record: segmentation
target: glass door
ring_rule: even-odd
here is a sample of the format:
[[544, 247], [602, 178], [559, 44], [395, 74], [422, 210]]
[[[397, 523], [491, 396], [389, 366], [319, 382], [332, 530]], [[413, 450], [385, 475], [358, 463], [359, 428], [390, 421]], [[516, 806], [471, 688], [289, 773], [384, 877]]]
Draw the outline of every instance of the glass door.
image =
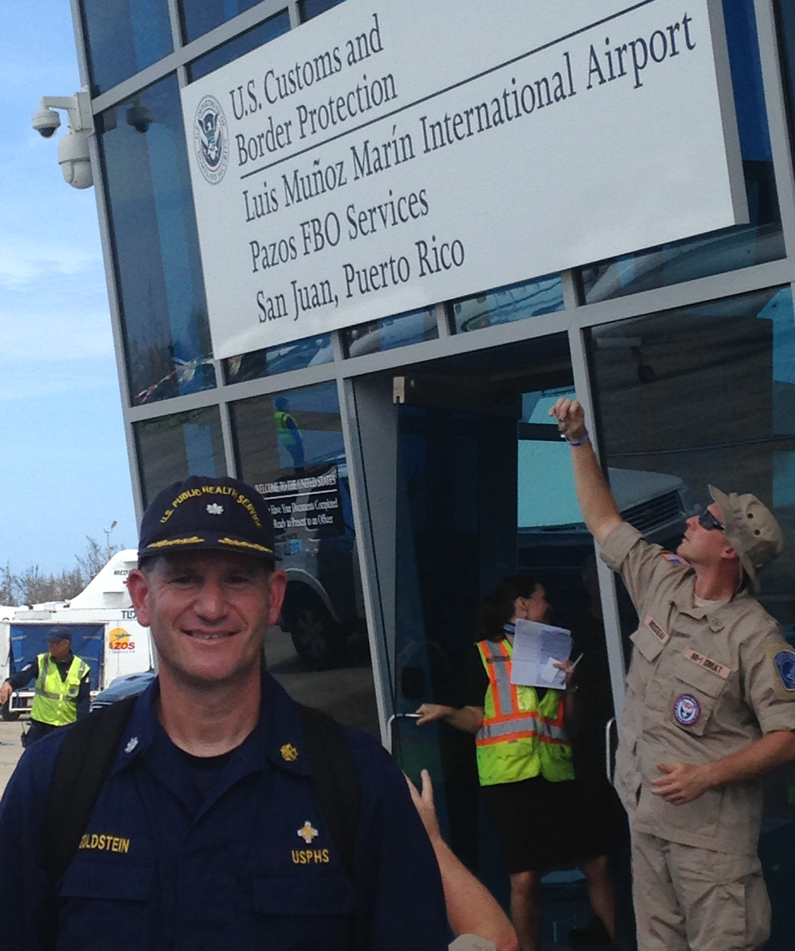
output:
[[[477, 638], [479, 605], [501, 579], [519, 572], [531, 574], [545, 587], [551, 607], [549, 622], [572, 630], [576, 654], [584, 653], [578, 671], [585, 710], [571, 725], [582, 783], [605, 783], [605, 726], [612, 716], [612, 698], [596, 578], [593, 543], [582, 522], [575, 497], [568, 450], [547, 413], [557, 396], [574, 391], [566, 335], [443, 360], [356, 383], [357, 407], [393, 693], [393, 749], [404, 770], [416, 781], [423, 767], [431, 772], [444, 833], [455, 852], [507, 904], [508, 879], [499, 846], [481, 803], [473, 736], [440, 722], [418, 727], [410, 715], [424, 702], [463, 707], [467, 662]], [[568, 946], [570, 928], [586, 926], [591, 917], [583, 875], [572, 864], [549, 870], [544, 879], [545, 947]], [[595, 824], [616, 829], [609, 846], [615, 852], [623, 840], [622, 814], [608, 794], [602, 815], [593, 816]]]

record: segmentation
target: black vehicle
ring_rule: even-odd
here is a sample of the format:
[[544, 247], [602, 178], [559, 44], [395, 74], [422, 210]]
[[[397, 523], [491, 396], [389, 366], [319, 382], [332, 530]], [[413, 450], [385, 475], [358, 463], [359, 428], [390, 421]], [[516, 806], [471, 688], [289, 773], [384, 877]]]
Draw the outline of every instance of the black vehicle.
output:
[[287, 573], [288, 583], [280, 624], [290, 634], [297, 654], [311, 670], [324, 670], [337, 666], [345, 660], [351, 635], [365, 635], [364, 609], [346, 463], [337, 458], [329, 462], [307, 468], [300, 474], [263, 486], [265, 496], [270, 502], [276, 530], [276, 549], [282, 560], [280, 566]]

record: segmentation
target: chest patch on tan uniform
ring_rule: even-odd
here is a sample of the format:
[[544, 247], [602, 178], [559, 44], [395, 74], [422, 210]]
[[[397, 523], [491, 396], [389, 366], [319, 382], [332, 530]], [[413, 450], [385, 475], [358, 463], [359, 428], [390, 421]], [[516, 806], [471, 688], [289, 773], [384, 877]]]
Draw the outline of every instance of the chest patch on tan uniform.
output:
[[662, 644], [666, 644], [670, 640], [670, 636], [658, 623], [651, 615], [648, 615], [644, 621], [645, 626], [649, 628], [655, 635], [659, 639]]
[[686, 658], [718, 675], [724, 679], [728, 679], [731, 673], [731, 669], [689, 648], [683, 653]]

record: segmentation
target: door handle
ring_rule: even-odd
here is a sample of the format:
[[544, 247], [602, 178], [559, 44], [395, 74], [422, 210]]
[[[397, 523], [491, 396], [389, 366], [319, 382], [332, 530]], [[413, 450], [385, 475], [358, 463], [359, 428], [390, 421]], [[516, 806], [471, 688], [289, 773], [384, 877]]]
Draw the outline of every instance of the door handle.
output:
[[605, 726], [605, 769], [606, 777], [611, 786], [614, 786], [612, 765], [613, 759], [612, 739], [613, 729], [616, 723], [615, 717], [611, 717], [607, 722]]

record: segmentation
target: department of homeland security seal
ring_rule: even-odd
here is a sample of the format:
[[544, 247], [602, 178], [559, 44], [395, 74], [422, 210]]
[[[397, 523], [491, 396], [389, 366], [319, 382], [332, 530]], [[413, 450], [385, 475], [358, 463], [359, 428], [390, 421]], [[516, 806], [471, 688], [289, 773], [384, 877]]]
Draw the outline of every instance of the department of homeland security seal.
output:
[[795, 691], [795, 653], [788, 650], [782, 650], [775, 655], [775, 664], [784, 686], [787, 691]]
[[197, 108], [194, 124], [194, 143], [198, 166], [205, 179], [211, 184], [217, 184], [222, 180], [227, 169], [229, 154], [229, 141], [227, 120], [220, 104], [212, 95], [206, 95], [201, 100]]
[[675, 699], [673, 712], [676, 720], [680, 725], [687, 727], [695, 725], [699, 719], [701, 711], [700, 705], [697, 699], [691, 695], [687, 694], [682, 694]]

